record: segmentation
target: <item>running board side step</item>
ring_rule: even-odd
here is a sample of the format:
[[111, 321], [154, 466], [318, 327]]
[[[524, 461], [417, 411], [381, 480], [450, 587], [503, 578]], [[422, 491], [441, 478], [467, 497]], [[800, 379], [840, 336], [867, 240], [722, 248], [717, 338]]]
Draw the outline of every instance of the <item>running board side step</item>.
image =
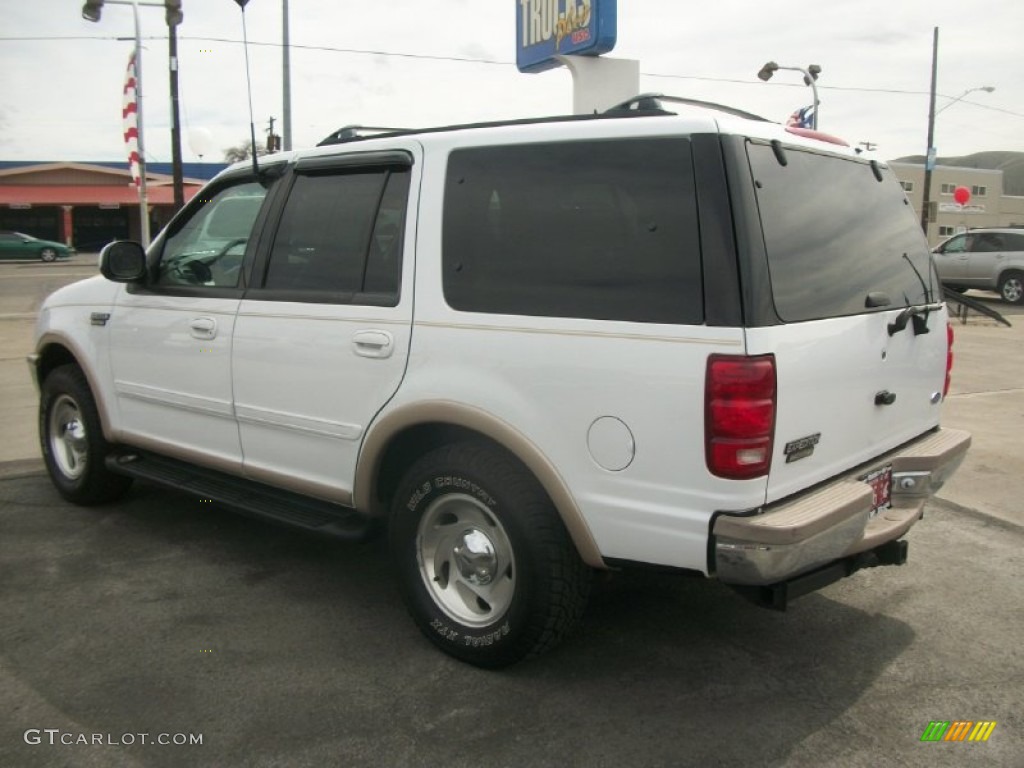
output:
[[840, 559], [787, 580], [767, 585], [728, 585], [741, 596], [762, 607], [784, 612], [791, 600], [818, 590], [841, 579], [852, 575], [860, 569], [890, 565], [902, 565], [907, 561], [908, 545], [907, 540], [893, 540], [867, 551]]
[[277, 488], [261, 483], [146, 452], [132, 450], [112, 455], [106, 458], [106, 466], [113, 472], [171, 487], [217, 502], [253, 517], [322, 535], [345, 540], [358, 541], [368, 538], [374, 527], [372, 520], [350, 508]]

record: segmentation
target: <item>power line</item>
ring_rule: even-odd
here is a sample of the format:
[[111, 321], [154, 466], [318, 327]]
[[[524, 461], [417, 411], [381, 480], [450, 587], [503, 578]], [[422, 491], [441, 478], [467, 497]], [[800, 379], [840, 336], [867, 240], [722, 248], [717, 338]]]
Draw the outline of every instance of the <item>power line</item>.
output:
[[[380, 50], [347, 48], [323, 45], [314, 45], [291, 43], [293, 49], [424, 60], [479, 64], [494, 66], [515, 66], [515, 62], [481, 58], [408, 53]], [[646, 72], [639, 72], [642, 77], [749, 85], [795, 88], [805, 87], [797, 83], [775, 82], [766, 84], [759, 81], [730, 78]], [[930, 91], [830, 85], [818, 83], [818, 89], [823, 90], [901, 95], [928, 95]], [[114, 36], [92, 35], [77, 35], [73, 36], [46, 36], [30, 37], [0, 36], [0, 41], [120, 40]], [[179, 36], [179, 40], [202, 42], [212, 42], [241, 45], [242, 41], [228, 38], [197, 36]], [[1024, 114], [986, 104], [963, 100], [964, 104], [987, 110], [1024, 118]], [[280, 48], [283, 43], [264, 41], [248, 41], [251, 46]], [[144, 40], [166, 40], [167, 36], [142, 36]], [[948, 95], [937, 94], [943, 98], [956, 98]]]

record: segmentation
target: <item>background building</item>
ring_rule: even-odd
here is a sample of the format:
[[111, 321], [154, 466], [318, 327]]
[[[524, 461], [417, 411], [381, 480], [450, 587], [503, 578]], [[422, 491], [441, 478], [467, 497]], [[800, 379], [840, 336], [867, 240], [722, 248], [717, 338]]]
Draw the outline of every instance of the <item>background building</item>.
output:
[[[113, 239], [140, 239], [140, 225], [138, 193], [124, 162], [99, 163], [61, 162], [0, 162], [0, 230], [20, 231], [40, 238], [62, 242], [82, 251], [96, 251]], [[174, 212], [171, 164], [148, 163], [146, 168], [151, 231], [154, 235], [169, 221]], [[185, 177], [183, 191], [186, 202], [199, 191], [205, 181], [224, 168], [226, 164], [186, 163], [183, 167]]]
[[[942, 158], [932, 172], [930, 198], [937, 206], [936, 220], [928, 225], [928, 242], [933, 246], [952, 235], [971, 228], [988, 227], [1024, 226], [1024, 196], [1019, 177], [1021, 169], [1019, 157], [1010, 161], [1002, 160], [998, 168], [970, 167], [965, 163], [977, 163], [985, 154], [1017, 155], [1021, 153], [981, 153], [965, 158], [951, 158], [948, 164], [942, 164]], [[888, 164], [905, 189], [908, 198], [919, 218], [923, 197], [924, 165], [917, 163], [891, 160]], [[964, 187], [972, 193], [966, 205], [961, 206], [954, 200], [954, 189]]]

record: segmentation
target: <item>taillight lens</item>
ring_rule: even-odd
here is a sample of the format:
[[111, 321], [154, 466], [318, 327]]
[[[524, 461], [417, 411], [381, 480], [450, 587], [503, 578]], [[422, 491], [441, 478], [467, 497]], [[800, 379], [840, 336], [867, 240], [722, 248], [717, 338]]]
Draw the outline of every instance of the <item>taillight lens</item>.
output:
[[707, 467], [715, 476], [731, 479], [749, 479], [767, 474], [771, 464], [776, 404], [776, 371], [774, 355], [753, 356], [712, 355], [708, 357], [705, 390], [705, 438]]
[[947, 321], [947, 349], [945, 377], [943, 393], [943, 399], [947, 397], [951, 382], [951, 374], [953, 366], [953, 354], [954, 332], [952, 324]]

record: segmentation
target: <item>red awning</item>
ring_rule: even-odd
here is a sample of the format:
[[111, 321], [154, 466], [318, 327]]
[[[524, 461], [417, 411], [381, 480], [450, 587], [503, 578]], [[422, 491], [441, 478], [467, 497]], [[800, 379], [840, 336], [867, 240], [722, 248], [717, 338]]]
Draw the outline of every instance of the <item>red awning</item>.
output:
[[[20, 185], [0, 186], [0, 206], [9, 206], [13, 204], [17, 206], [72, 205], [117, 205], [129, 206], [138, 204], [138, 194], [135, 187], [127, 184], [123, 186], [68, 186], [46, 185]], [[149, 205], [173, 205], [173, 187], [169, 185], [151, 186], [147, 189]], [[189, 200], [200, 190], [200, 186], [186, 183], [183, 188], [185, 202]]]

